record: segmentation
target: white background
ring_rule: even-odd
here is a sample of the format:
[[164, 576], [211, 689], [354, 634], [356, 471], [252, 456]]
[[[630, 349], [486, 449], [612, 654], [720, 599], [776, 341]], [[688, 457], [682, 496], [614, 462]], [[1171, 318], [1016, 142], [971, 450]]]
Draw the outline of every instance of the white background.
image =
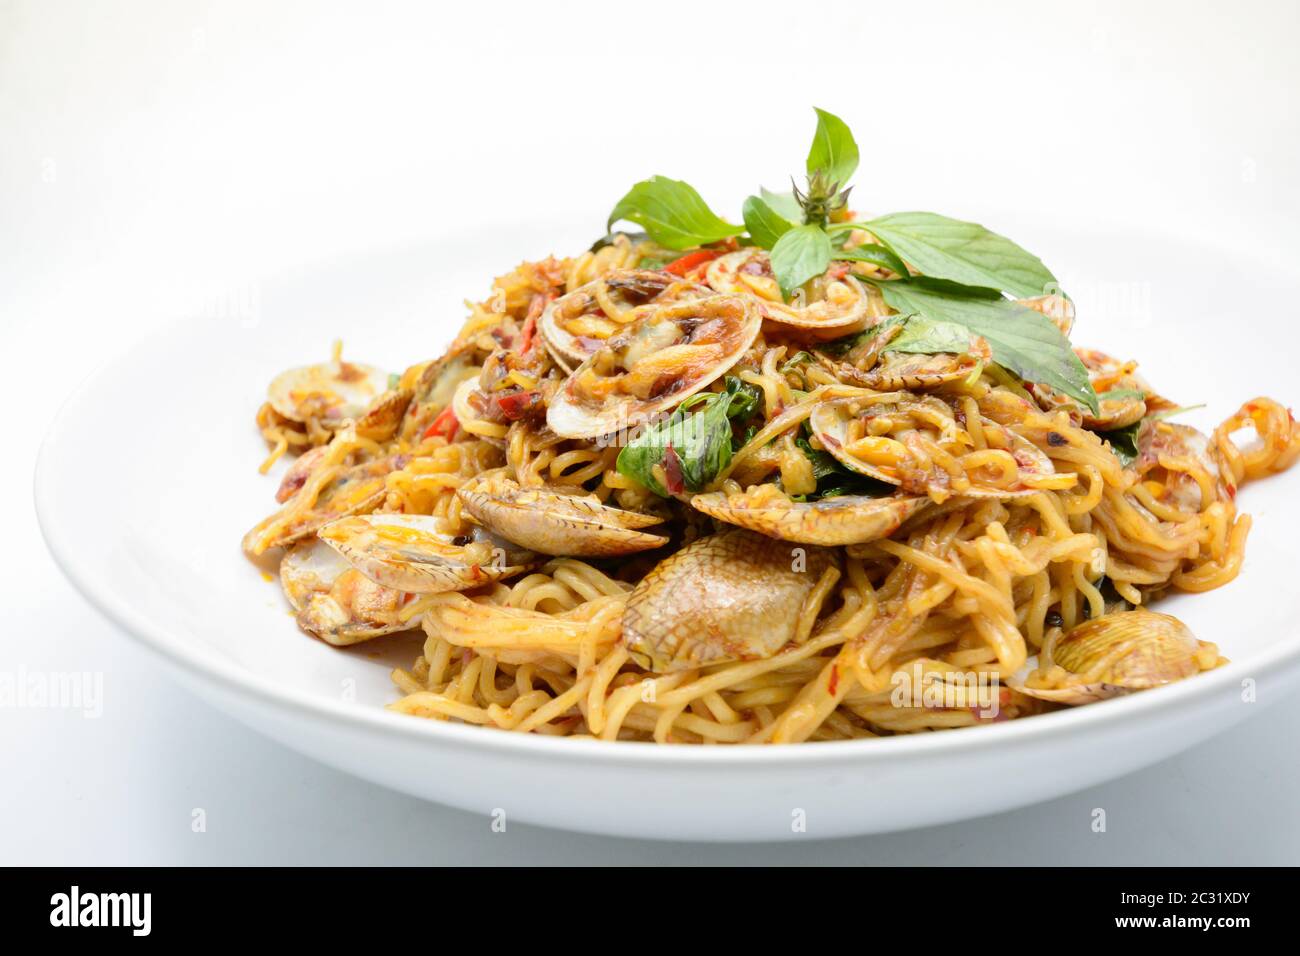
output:
[[[1287, 702], [1188, 754], [1112, 784], [1027, 810], [938, 829], [831, 843], [722, 847], [635, 843], [518, 827], [493, 835], [485, 819], [417, 802], [341, 775], [276, 746], [187, 696], [149, 658], [102, 622], [63, 581], [41, 544], [29, 493], [35, 450], [64, 393], [95, 366], [161, 321], [191, 312], [287, 267], [488, 224], [594, 218], [634, 180], [655, 172], [687, 178], [728, 211], [754, 182], [776, 187], [803, 162], [815, 103], [846, 117], [864, 149], [854, 200], [857, 208], [928, 208], [959, 216], [989, 210], [1152, 235], [1213, 235], [1293, 272], [1300, 215], [1300, 5], [1291, 2], [879, 4], [561, 4], [17, 3], [0, 1], [0, 360], [6, 406], [0, 490], [6, 508], [0, 559], [0, 670], [102, 671], [105, 713], [98, 720], [59, 710], [0, 709], [0, 863], [537, 862], [1299, 863], [1297, 702]], [[148, 435], [148, 409], [122, 408], [123, 454]], [[1092, 808], [1107, 809], [1108, 832], [1091, 832]], [[207, 811], [207, 833], [191, 833], [192, 809]], [[168, 441], [203, 441], [202, 421]], [[94, 471], [114, 463], [87, 462], [87, 494], [94, 494]]]

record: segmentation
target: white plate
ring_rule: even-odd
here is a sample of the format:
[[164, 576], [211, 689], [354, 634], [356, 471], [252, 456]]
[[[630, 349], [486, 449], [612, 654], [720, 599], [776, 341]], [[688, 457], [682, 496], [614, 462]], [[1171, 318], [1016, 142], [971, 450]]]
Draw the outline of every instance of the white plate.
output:
[[[140, 343], [76, 390], [43, 447], [36, 478], [37, 509], [50, 549], [77, 588], [123, 630], [161, 654], [193, 690], [265, 734], [336, 767], [405, 792], [506, 819], [623, 836], [711, 840], [778, 840], [802, 831], [820, 837], [885, 831], [945, 822], [1013, 808], [1097, 783], [1165, 758], [1253, 713], [1300, 676], [1300, 589], [1294, 585], [1300, 473], [1247, 487], [1239, 503], [1256, 517], [1242, 577], [1217, 593], [1173, 598], [1165, 605], [1233, 659], [1232, 665], [1174, 686], [1070, 711], [974, 729], [867, 741], [780, 747], [698, 748], [548, 739], [398, 716], [381, 708], [396, 697], [387, 670], [414, 659], [419, 641], [401, 638], [340, 652], [298, 632], [281, 595], [239, 552], [240, 535], [272, 508], [276, 478], [254, 471], [265, 450], [251, 420], [269, 379], [283, 368], [326, 357], [333, 337], [344, 337], [347, 356], [395, 369], [438, 353], [460, 325], [465, 297], [482, 298], [491, 277], [523, 258], [582, 247], [582, 236], [515, 232], [402, 249], [305, 270], [262, 285], [236, 289], [206, 317], [182, 321]], [[1235, 260], [1227, 252], [1143, 237], [1061, 235], [1000, 222], [1059, 268], [1080, 309], [1075, 341], [1141, 360], [1149, 379], [1171, 398], [1210, 405], [1187, 420], [1206, 428], [1258, 393], [1293, 401], [1300, 393], [1292, 309], [1300, 280]]]

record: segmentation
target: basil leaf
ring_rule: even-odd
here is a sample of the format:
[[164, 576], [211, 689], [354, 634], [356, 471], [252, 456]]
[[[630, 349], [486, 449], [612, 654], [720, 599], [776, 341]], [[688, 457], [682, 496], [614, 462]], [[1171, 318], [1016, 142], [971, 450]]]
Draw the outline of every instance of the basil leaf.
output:
[[728, 375], [724, 380], [724, 394], [730, 396], [726, 413], [728, 418], [742, 422], [752, 417], [762, 403], [764, 396], [762, 389], [757, 386], [744, 382], [737, 377]]
[[774, 211], [783, 218], [795, 223], [801, 221], [803, 214], [802, 209], [792, 192], [774, 192], [760, 187], [760, 198]]
[[1144, 399], [1146, 394], [1143, 390], [1137, 389], [1114, 389], [1099, 394], [1098, 398], [1103, 401], [1107, 400]]
[[818, 120], [813, 142], [806, 161], [806, 171], [809, 176], [820, 170], [841, 189], [856, 171], [859, 160], [859, 149], [848, 126], [839, 117], [820, 109], [815, 108]]
[[853, 249], [835, 250], [834, 258], [841, 260], [866, 262], [887, 268], [903, 278], [908, 278], [910, 274], [905, 264], [893, 251], [880, 244], [864, 244]]
[[966, 326], [951, 322], [933, 320], [921, 315], [914, 315], [907, 318], [903, 330], [880, 351], [892, 351], [929, 354], [946, 353], [962, 354], [970, 350], [972, 333]]
[[956, 220], [929, 212], [904, 212], [886, 215], [862, 224], [865, 228], [925, 275], [975, 286], [994, 288], [1022, 298], [1038, 296], [1057, 286], [1056, 279], [1039, 259], [1009, 240], [977, 224]]
[[908, 281], [916, 288], [926, 291], [966, 298], [986, 299], [993, 301], [1000, 301], [1005, 298], [999, 290], [986, 287], [966, 285], [955, 281], [927, 276], [919, 275], [911, 277]]
[[832, 258], [832, 248], [829, 238], [824, 231], [815, 225], [801, 225], [793, 227], [782, 235], [772, 248], [770, 255], [770, 262], [783, 295], [788, 299], [793, 291], [810, 279], [826, 272]]
[[1039, 313], [1006, 299], [993, 300], [934, 289], [911, 281], [875, 282], [889, 305], [900, 312], [918, 314], [930, 320], [958, 324], [985, 338], [991, 346], [993, 359], [1025, 380], [1045, 384], [1082, 403], [1098, 415], [1098, 400], [1085, 368], [1071, 348], [1069, 342], [1052, 321]]
[[661, 176], [655, 176], [635, 184], [611, 211], [607, 224], [607, 231], [619, 220], [629, 220], [642, 226], [653, 241], [669, 249], [682, 250], [721, 240], [741, 233], [744, 228], [729, 224], [713, 213], [694, 188], [684, 182]]
[[[663, 463], [670, 447], [678, 462], [685, 491], [695, 492], [703, 490], [732, 459], [731, 418], [745, 419], [752, 415], [761, 399], [761, 391], [729, 375], [723, 392], [699, 393], [683, 402], [666, 421], [648, 427], [621, 450], [616, 462], [616, 469], [663, 498], [672, 495], [654, 476], [654, 467]], [[692, 414], [689, 410], [696, 407], [700, 409]]]
[[754, 196], [749, 196], [743, 206], [743, 216], [746, 228], [756, 244], [765, 249], [772, 249], [782, 234], [794, 227], [793, 223], [775, 211], [764, 199]]
[[1144, 419], [1123, 428], [1096, 432], [1098, 436], [1108, 443], [1116, 456], [1124, 467], [1131, 465], [1139, 457], [1139, 435]]

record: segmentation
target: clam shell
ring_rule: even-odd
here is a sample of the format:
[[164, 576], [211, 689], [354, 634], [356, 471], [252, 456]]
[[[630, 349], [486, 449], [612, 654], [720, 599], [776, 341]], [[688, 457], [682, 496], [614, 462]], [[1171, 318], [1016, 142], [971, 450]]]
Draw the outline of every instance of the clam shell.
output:
[[694, 496], [690, 501], [694, 508], [718, 520], [782, 540], [825, 546], [860, 544], [886, 537], [921, 508], [929, 504], [929, 499], [922, 497], [876, 497], [845, 495], [808, 503], [750, 493], [726, 494], [719, 491]]
[[[593, 438], [636, 427], [708, 386], [732, 367], [750, 347], [761, 330], [762, 317], [754, 301], [746, 297], [716, 295], [657, 306], [587, 360], [568, 377], [548, 407], [547, 422], [552, 431], [565, 438]], [[651, 393], [644, 398], [620, 387], [636, 376], [639, 382], [653, 376], [661, 366], [663, 371], [653, 381]], [[619, 367], [631, 355], [630, 368]], [[599, 387], [599, 395], [593, 394], [593, 385]]]
[[535, 564], [535, 555], [476, 530], [465, 543], [445, 529], [445, 521], [434, 516], [393, 514], [371, 514], [345, 518], [320, 528], [319, 537], [342, 554], [353, 567], [375, 582], [394, 589], [416, 593], [433, 593], [474, 588], [521, 573]]
[[896, 351], [885, 351], [871, 371], [860, 373], [859, 382], [866, 387], [881, 391], [934, 389], [946, 384], [967, 380], [991, 359], [991, 351], [984, 339], [979, 339], [970, 352], [960, 354], [950, 353], [927, 354]]
[[745, 279], [743, 269], [756, 266], [761, 269], [764, 278], [772, 276], [768, 252], [754, 249], [743, 249], [718, 258], [711, 263], [706, 273], [708, 284], [720, 293], [749, 295], [759, 300], [766, 319], [817, 338], [837, 338], [861, 329], [874, 319], [887, 314], [888, 310], [878, 292], [849, 275], [826, 284], [825, 297], [808, 305], [799, 306], [783, 303], [777, 291], [775, 299]]
[[668, 543], [669, 538], [635, 529], [662, 523], [662, 518], [605, 506], [595, 499], [537, 489], [523, 489], [508, 479], [497, 478], [491, 481], [474, 481], [456, 491], [466, 510], [486, 528], [519, 546], [547, 555], [596, 557], [623, 555], [656, 548]]
[[[460, 423], [473, 422], [480, 418], [469, 402], [470, 395], [480, 388], [478, 378], [470, 378], [460, 383], [452, 396], [451, 405], [453, 412]], [[508, 443], [503, 439], [487, 435], [478, 435], [477, 438], [503, 450]]]
[[801, 608], [826, 568], [834, 562], [833, 552], [817, 548], [792, 548], [789, 544], [733, 528], [696, 541], [658, 564], [635, 588], [628, 599], [623, 618], [623, 636], [632, 655], [649, 670], [665, 673], [729, 661], [766, 659], [792, 640]]
[[414, 394], [413, 389], [395, 389], [386, 391], [371, 403], [365, 412], [356, 422], [356, 431], [359, 436], [377, 442], [385, 442], [391, 440], [396, 434]]
[[[965, 497], [1011, 498], [1037, 493], [1019, 481], [1010, 488], [973, 483], [967, 488], [955, 489], [948, 473], [933, 465], [926, 471], [864, 461], [849, 451], [848, 427], [854, 419], [868, 420], [878, 417], [913, 417], [912, 413], [923, 408], [924, 402], [938, 403], [938, 398], [930, 397], [919, 401], [885, 402], [864, 405], [857, 399], [843, 399], [819, 405], [810, 416], [809, 426], [823, 447], [846, 468], [891, 484], [905, 486], [908, 491], [918, 493], [923, 490], [933, 496], [944, 497], [955, 494]], [[1021, 476], [1042, 476], [1054, 474], [1055, 469], [1050, 459], [1041, 449], [1012, 430], [989, 419], [982, 419], [985, 433], [1001, 435], [1003, 447], [1016, 461]], [[917, 419], [918, 427], [933, 427], [924, 419]]]
[[381, 370], [370, 366], [344, 361], [332, 361], [287, 370], [273, 379], [268, 388], [268, 399], [275, 411], [287, 419], [300, 422], [312, 417], [331, 422], [362, 416], [372, 402], [387, 389], [388, 375]]
[[[298, 542], [287, 551], [280, 565], [280, 579], [286, 597], [297, 613], [296, 620], [301, 629], [335, 646], [347, 646], [384, 635], [414, 628], [420, 625], [419, 614], [406, 621], [386, 622], [371, 615], [380, 608], [392, 612], [400, 608], [407, 596], [402, 592], [392, 590], [365, 579], [338, 553], [322, 540], [316, 538]], [[345, 587], [342, 594], [335, 593], [336, 585], [346, 581], [345, 575], [354, 575], [350, 587]]]
[[548, 351], [556, 362], [566, 373], [570, 373], [603, 345], [602, 339], [573, 334], [566, 326], [572, 320], [590, 314], [602, 316], [597, 295], [601, 287], [618, 306], [631, 310], [640, 309], [664, 296], [674, 300], [684, 297], [701, 297], [711, 293], [707, 288], [684, 282], [667, 273], [644, 270], [616, 270], [549, 303], [538, 318], [538, 331]]
[[1036, 687], [1026, 682], [1033, 678], [1032, 664], [1008, 682], [1013, 688], [1026, 695], [1053, 702], [1078, 705], [1175, 682], [1216, 666], [1220, 661], [1215, 645], [1199, 641], [1181, 621], [1171, 616], [1141, 608], [1107, 614], [1085, 622], [1046, 643], [1037, 669], [1046, 672], [1055, 664], [1069, 675], [1058, 686]]

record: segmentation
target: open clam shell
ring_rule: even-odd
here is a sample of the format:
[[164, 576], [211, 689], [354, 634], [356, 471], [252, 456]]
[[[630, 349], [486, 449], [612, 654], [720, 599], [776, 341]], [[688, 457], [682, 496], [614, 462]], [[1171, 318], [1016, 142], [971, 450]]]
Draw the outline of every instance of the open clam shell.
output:
[[302, 630], [336, 646], [347, 646], [377, 637], [417, 627], [421, 623], [418, 613], [405, 620], [401, 615], [401, 609], [410, 599], [410, 595], [373, 582], [351, 567], [343, 557], [322, 540], [314, 538], [298, 542], [285, 553], [280, 565], [280, 579], [286, 597], [297, 613], [296, 620]]
[[1136, 363], [1122, 361], [1096, 349], [1075, 348], [1075, 353], [1087, 370], [1090, 383], [1098, 396], [1099, 411], [1095, 414], [1072, 399], [1039, 382], [1029, 388], [1039, 405], [1048, 410], [1064, 407], [1087, 428], [1100, 431], [1108, 431], [1123, 428], [1138, 422], [1150, 411], [1175, 406], [1159, 396], [1136, 371]]
[[536, 555], [476, 528], [469, 535], [455, 535], [448, 531], [444, 520], [435, 516], [394, 514], [371, 514], [342, 519], [320, 529], [318, 535], [366, 577], [389, 588], [416, 593], [432, 593], [463, 590], [480, 586], [521, 573], [536, 564]]
[[643, 315], [652, 303], [700, 297], [710, 294], [710, 289], [680, 279], [668, 273], [648, 270], [616, 270], [549, 303], [538, 320], [538, 331], [549, 353], [566, 373], [570, 373], [633, 321]]
[[918, 353], [885, 349], [870, 370], [852, 378], [856, 383], [880, 391], [910, 390], [917, 391], [936, 389], [948, 384], [965, 381], [978, 374], [992, 359], [991, 348], [986, 340], [973, 335], [969, 350], [963, 353]]
[[[917, 494], [924, 493], [939, 501], [950, 496], [1008, 498], [1032, 494], [1038, 490], [1031, 479], [1056, 474], [1051, 460], [1039, 448], [1010, 429], [986, 418], [980, 421], [985, 448], [975, 448], [965, 428], [958, 426], [947, 405], [933, 397], [865, 403], [857, 399], [845, 399], [823, 404], [813, 411], [808, 424], [821, 445], [845, 467]], [[964, 468], [956, 475], [936, 461], [935, 449]]]
[[711, 263], [706, 273], [708, 283], [717, 293], [744, 294], [760, 299], [764, 318], [814, 338], [833, 339], [857, 331], [890, 312], [879, 293], [848, 273], [832, 278], [833, 272], [812, 281], [810, 301], [789, 304], [784, 301], [771, 268], [769, 254], [762, 250], [747, 248], [720, 257]]
[[273, 379], [268, 388], [268, 400], [277, 413], [288, 419], [299, 422], [312, 418], [327, 422], [337, 422], [362, 416], [374, 400], [387, 390], [389, 375], [378, 368], [341, 360], [289, 369]]
[[547, 555], [596, 557], [623, 555], [660, 547], [668, 542], [668, 537], [637, 530], [662, 523], [662, 518], [605, 506], [594, 497], [584, 497], [539, 489], [524, 489], [512, 480], [499, 477], [472, 481], [458, 489], [457, 493], [467, 511], [487, 529], [522, 547]]
[[549, 405], [546, 419], [552, 431], [565, 438], [593, 438], [637, 426], [711, 384], [737, 362], [758, 336], [763, 318], [752, 298], [714, 295], [656, 306], [585, 361], [566, 380]]
[[356, 430], [359, 437], [378, 442], [387, 442], [395, 436], [402, 423], [413, 397], [413, 390], [408, 388], [398, 388], [385, 391], [372, 402], [361, 417], [356, 422]]
[[815, 502], [794, 502], [769, 485], [756, 487], [737, 494], [714, 492], [695, 495], [690, 502], [694, 508], [720, 521], [787, 541], [827, 546], [860, 544], [886, 537], [930, 501], [924, 497], [875, 497], [847, 495], [823, 499]]

